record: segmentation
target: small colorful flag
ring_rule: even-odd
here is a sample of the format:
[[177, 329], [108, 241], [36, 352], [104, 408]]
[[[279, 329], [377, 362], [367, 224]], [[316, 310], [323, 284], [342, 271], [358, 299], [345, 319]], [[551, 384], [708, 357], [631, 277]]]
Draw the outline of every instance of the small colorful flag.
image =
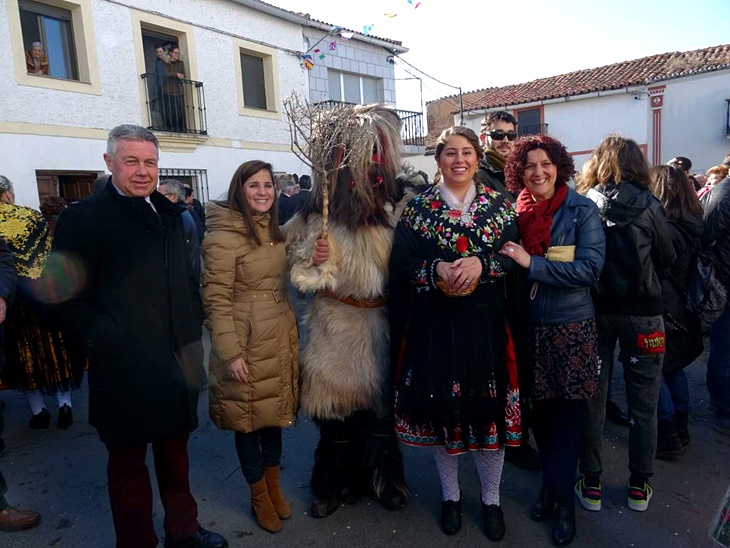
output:
[[391, 13], [385, 13], [384, 15], [388, 18], [393, 18], [397, 16], [397, 14]]
[[320, 60], [321, 59], [323, 59], [327, 56], [323, 53], [319, 55]]
[[317, 48], [318, 49], [314, 49], [314, 53], [320, 53], [321, 50]]
[[374, 26], [374, 24], [368, 24], [363, 27], [363, 34], [367, 36], [371, 31]]
[[335, 51], [337, 46], [337, 45], [336, 41], [332, 41], [330, 42], [329, 43], [329, 51]]
[[343, 39], [344, 40], [350, 40], [353, 38], [354, 34], [353, 32], [341, 32], [341, 36]]

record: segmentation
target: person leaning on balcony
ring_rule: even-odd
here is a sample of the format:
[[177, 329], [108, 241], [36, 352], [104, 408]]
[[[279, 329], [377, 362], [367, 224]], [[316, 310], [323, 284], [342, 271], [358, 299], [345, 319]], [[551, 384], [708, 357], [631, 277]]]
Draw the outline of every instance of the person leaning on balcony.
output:
[[43, 46], [41, 42], [33, 42], [31, 49], [25, 54], [27, 71], [29, 74], [38, 75], [49, 75], [49, 65], [47, 57], [45, 54]]
[[163, 117], [166, 129], [174, 131], [181, 132], [185, 130], [184, 91], [184, 86], [183, 81], [186, 76], [184, 63], [180, 58], [180, 51], [179, 47], [175, 45], [170, 48], [169, 53], [169, 57], [162, 57], [165, 62], [165, 73], [166, 77], [163, 83]]

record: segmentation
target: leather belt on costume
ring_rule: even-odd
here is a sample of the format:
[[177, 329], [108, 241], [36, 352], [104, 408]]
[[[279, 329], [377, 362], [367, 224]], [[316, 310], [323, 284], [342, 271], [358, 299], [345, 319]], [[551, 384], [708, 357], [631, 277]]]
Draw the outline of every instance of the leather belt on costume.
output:
[[337, 295], [328, 290], [322, 290], [319, 295], [330, 298], [351, 306], [368, 309], [375, 308], [379, 308], [385, 306], [388, 302], [386, 298], [375, 300], [358, 300], [350, 297]]

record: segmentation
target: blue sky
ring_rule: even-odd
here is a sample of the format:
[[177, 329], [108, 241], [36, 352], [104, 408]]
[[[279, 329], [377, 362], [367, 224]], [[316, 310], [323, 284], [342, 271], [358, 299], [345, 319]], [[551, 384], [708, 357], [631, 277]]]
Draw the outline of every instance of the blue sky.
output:
[[[423, 0], [416, 10], [407, 0], [267, 0], [272, 4], [292, 11], [309, 13], [315, 19], [361, 31], [364, 25], [373, 24], [372, 34], [401, 41], [410, 51], [401, 57], [427, 74], [466, 91], [528, 81], [534, 79], [670, 51], [686, 51], [730, 42], [730, 0], [500, 0]], [[397, 87], [398, 108], [419, 110], [420, 94], [418, 81], [400, 81]], [[423, 78], [423, 101], [459, 92], [416, 73]], [[408, 78], [413, 70], [402, 63], [397, 63], [396, 78]], [[385, 13], [398, 14], [389, 19]]]

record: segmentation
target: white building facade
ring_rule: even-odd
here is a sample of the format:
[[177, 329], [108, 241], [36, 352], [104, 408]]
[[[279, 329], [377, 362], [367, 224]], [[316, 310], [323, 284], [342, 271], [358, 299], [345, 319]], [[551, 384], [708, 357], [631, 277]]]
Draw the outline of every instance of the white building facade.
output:
[[[331, 26], [256, 0], [23, 0], [0, 0], [0, 74], [0, 93], [4, 97], [0, 113], [0, 172], [15, 182], [17, 203], [37, 207], [43, 195], [60, 195], [72, 200], [89, 194], [92, 180], [106, 171], [102, 156], [108, 131], [119, 124], [130, 123], [152, 128], [160, 141], [161, 178], [171, 176], [192, 182], [201, 199], [215, 198], [226, 191], [236, 168], [245, 160], [260, 159], [272, 163], [276, 171], [301, 174], [309, 171], [290, 150], [289, 128], [282, 101], [292, 93], [310, 98], [310, 71], [305, 68], [299, 55], [308, 48], [305, 29], [329, 30]], [[155, 44], [179, 45], [185, 70], [183, 109], [185, 128], [170, 128], [155, 81]], [[26, 64], [26, 53], [37, 40], [44, 44], [50, 67], [48, 75], [31, 74]], [[380, 80], [378, 101], [395, 103], [392, 67], [389, 74], [375, 71]], [[377, 49], [376, 39], [355, 34], [350, 49]], [[360, 67], [350, 67], [347, 73], [357, 73]], [[370, 67], [361, 68], [369, 76]]]

